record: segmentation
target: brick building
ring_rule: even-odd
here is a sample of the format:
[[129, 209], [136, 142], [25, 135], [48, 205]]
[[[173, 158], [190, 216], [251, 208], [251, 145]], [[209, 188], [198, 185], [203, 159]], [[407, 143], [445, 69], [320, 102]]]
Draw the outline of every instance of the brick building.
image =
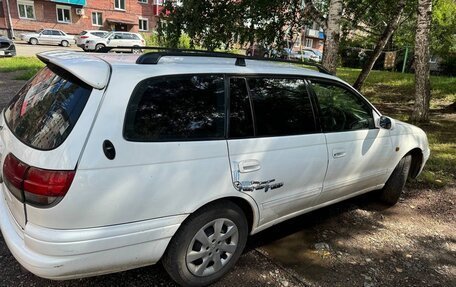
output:
[[158, 19], [158, 15], [163, 6], [164, 0], [0, 0], [0, 34], [11, 35], [11, 30], [13, 30], [16, 37], [21, 33], [25, 31], [34, 31], [44, 28], [50, 28], [59, 29], [70, 34], [77, 34], [84, 30], [108, 30], [140, 32], [149, 33], [155, 30]]

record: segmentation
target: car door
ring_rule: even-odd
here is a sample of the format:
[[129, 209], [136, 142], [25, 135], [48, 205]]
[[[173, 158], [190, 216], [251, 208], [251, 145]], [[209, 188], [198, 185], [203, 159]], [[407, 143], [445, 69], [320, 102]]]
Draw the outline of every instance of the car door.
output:
[[122, 33], [117, 32], [113, 34], [108, 41], [107, 46], [111, 47], [115, 47], [122, 46], [122, 41], [123, 43], [122, 37], [123, 39], [122, 34], [124, 33]]
[[313, 205], [315, 200], [322, 190], [322, 185], [327, 166], [327, 154], [324, 134], [319, 132], [315, 119], [305, 80], [299, 78], [270, 76], [240, 77], [232, 76], [229, 81], [230, 100], [228, 148], [234, 188], [254, 198], [260, 209], [260, 225], [291, 215]]
[[53, 30], [52, 33], [52, 44], [57, 45], [61, 44], [62, 40], [64, 40], [65, 37], [64, 36], [61, 32], [57, 30]]
[[52, 43], [52, 30], [44, 30], [39, 34], [38, 39], [39, 43], [44, 44], [48, 44]]
[[372, 190], [381, 186], [386, 180], [388, 163], [393, 152], [388, 130], [375, 128], [375, 119], [378, 115], [371, 105], [360, 95], [346, 85], [335, 81], [316, 79], [310, 79], [311, 86], [318, 102], [321, 120], [327, 143], [328, 160], [328, 168], [323, 187], [323, 191], [319, 200], [320, 203], [352, 195], [352, 193]]

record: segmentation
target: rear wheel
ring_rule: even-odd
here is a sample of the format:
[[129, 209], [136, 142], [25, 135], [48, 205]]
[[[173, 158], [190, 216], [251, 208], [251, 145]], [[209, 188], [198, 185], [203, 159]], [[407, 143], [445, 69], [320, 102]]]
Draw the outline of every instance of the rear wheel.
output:
[[180, 228], [171, 241], [163, 257], [163, 266], [174, 280], [181, 285], [186, 286], [203, 286], [208, 285], [218, 280], [232, 268], [239, 258], [245, 246], [247, 238], [248, 232], [247, 220], [242, 210], [232, 202], [224, 201], [201, 209], [189, 217]]
[[395, 205], [398, 201], [401, 195], [407, 179], [409, 174], [412, 159], [411, 155], [407, 155], [402, 158], [396, 167], [390, 177], [381, 191], [380, 196], [380, 200], [384, 203], [390, 205]]
[[61, 43], [62, 46], [64, 47], [68, 47], [69, 46], [69, 42], [65, 40], [64, 39]]
[[265, 58], [269, 58], [269, 53], [264, 53], [263, 57]]
[[38, 40], [35, 38], [31, 38], [29, 41], [29, 43], [33, 45], [37, 45], [38, 44]]

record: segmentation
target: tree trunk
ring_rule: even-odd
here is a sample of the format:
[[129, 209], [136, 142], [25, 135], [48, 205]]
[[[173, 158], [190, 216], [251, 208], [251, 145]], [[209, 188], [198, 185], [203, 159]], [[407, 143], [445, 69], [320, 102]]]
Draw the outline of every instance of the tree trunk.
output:
[[415, 39], [415, 103], [412, 115], [411, 120], [417, 122], [429, 122], [430, 89], [430, 67], [429, 63], [430, 59], [429, 45], [430, 39], [430, 30], [432, 14], [432, 0], [419, 0], [418, 4], [417, 27]]
[[323, 53], [322, 66], [331, 72], [331, 73], [336, 74], [336, 70], [338, 61], [338, 57], [340, 37], [340, 21], [342, 13], [343, 6], [342, 5], [342, 0], [331, 0], [329, 6], [326, 29], [326, 38]]
[[398, 26], [400, 17], [404, 9], [407, 0], [399, 0], [395, 9], [391, 19], [388, 23], [381, 37], [379, 38], [373, 53], [364, 66], [353, 86], [355, 89], [360, 90], [364, 82], [367, 78], [375, 63], [382, 52], [385, 46], [388, 42], [391, 36]]

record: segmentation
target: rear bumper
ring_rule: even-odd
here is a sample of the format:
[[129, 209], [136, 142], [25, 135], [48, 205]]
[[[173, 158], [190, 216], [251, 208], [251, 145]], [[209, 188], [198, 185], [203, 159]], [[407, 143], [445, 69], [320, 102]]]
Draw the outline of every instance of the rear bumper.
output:
[[23, 230], [17, 223], [11, 214], [2, 193], [0, 200], [0, 227], [5, 241], [11, 252], [18, 262], [28, 270], [38, 276], [51, 279], [69, 279], [86, 277], [121, 271], [156, 263], [162, 256], [171, 238], [187, 215], [181, 215], [106, 227], [72, 230], [59, 230], [44, 228], [28, 222]]

